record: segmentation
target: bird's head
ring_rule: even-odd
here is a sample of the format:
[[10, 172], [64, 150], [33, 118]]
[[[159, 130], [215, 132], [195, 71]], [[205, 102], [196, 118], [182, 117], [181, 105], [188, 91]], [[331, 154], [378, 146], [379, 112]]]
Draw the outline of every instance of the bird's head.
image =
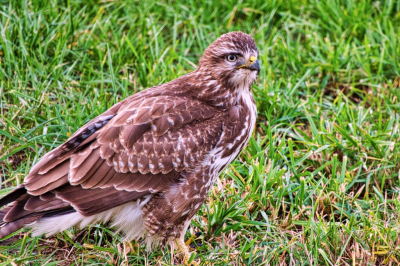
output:
[[249, 88], [256, 78], [260, 70], [260, 66], [258, 60], [258, 50], [253, 38], [249, 35], [239, 31], [240, 32], [232, 32], [222, 35], [209, 46], [205, 51], [199, 63], [199, 69], [204, 69], [216, 79], [230, 87], [240, 87]]

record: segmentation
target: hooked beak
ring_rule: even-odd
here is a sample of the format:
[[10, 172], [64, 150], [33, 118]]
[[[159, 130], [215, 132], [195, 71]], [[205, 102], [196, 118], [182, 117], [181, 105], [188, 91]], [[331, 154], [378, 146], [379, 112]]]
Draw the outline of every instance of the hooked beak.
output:
[[255, 71], [257, 71], [257, 75], [259, 74], [260, 70], [260, 66], [258, 61], [254, 56], [250, 56], [248, 63], [246, 65], [242, 65], [236, 68], [243, 68]]

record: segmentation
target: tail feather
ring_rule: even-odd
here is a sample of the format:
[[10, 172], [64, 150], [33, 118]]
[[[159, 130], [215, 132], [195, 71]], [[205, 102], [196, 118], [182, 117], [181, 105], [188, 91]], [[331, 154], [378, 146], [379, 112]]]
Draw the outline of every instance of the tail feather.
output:
[[11, 206], [7, 206], [9, 207], [6, 207], [0, 210], [0, 227], [7, 222], [4, 221], [4, 218], [8, 212], [11, 208]]
[[[42, 218], [57, 216], [67, 214], [75, 211], [70, 205], [59, 199], [51, 195], [46, 197], [35, 196], [28, 194], [24, 186], [20, 186], [2, 198], [0, 200], [0, 207], [7, 205], [9, 205], [0, 210], [0, 239], [20, 229], [25, 226], [33, 223]], [[35, 201], [41, 201], [38, 203]]]
[[7, 222], [3, 223], [0, 227], [0, 239], [5, 237], [12, 233], [13, 233], [25, 226], [25, 225], [30, 224], [36, 221], [39, 217], [37, 216], [32, 216], [30, 217], [26, 217], [16, 220], [12, 222]]
[[27, 191], [24, 186], [21, 185], [12, 191], [2, 198], [0, 200], [0, 207], [4, 206], [19, 199], [19, 198], [27, 193]]

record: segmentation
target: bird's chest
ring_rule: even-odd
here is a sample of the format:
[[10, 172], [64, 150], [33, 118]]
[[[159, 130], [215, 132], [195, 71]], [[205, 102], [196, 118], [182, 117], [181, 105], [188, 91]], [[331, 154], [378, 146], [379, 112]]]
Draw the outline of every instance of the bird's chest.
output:
[[222, 133], [218, 142], [214, 149], [210, 153], [209, 159], [210, 171], [210, 176], [212, 176], [207, 184], [209, 187], [223, 170], [227, 166], [233, 161], [246, 146], [252, 134], [257, 114], [255, 102], [251, 94], [248, 93], [240, 99], [239, 104], [231, 108], [228, 112], [227, 118], [223, 125]]

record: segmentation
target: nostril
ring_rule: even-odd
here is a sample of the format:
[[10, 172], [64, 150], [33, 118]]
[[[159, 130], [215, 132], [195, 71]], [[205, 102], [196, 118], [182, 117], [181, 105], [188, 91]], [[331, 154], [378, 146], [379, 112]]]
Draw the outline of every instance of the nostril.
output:
[[257, 59], [253, 56], [250, 56], [249, 61], [250, 64], [253, 64], [256, 60]]

